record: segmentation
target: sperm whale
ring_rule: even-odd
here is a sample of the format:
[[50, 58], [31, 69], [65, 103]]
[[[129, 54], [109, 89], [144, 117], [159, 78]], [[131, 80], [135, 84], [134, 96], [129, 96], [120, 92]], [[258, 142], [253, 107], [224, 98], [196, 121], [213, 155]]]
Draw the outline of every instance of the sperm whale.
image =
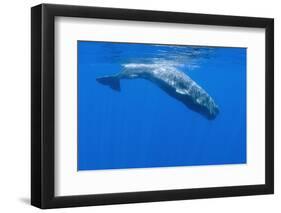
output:
[[113, 75], [104, 76], [96, 78], [97, 82], [110, 87], [114, 90], [119, 91], [121, 90], [120, 85], [120, 80], [125, 79], [133, 79], [140, 78], [145, 79], [155, 84], [159, 87], [169, 95], [175, 99], [183, 103], [185, 106], [211, 120], [215, 118], [219, 112], [219, 108], [211, 96], [200, 86], [194, 81], [186, 74], [173, 66], [169, 66], [164, 64], [155, 64], [129, 63], [123, 65], [122, 71]]

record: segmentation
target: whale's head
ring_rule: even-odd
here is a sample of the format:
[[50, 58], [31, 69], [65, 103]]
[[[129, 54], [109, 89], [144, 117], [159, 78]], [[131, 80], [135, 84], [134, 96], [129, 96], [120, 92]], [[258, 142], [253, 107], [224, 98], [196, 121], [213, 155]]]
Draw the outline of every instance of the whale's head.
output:
[[219, 113], [219, 108], [217, 104], [214, 101], [209, 95], [203, 95], [203, 96], [199, 98], [196, 100], [199, 105], [203, 107], [202, 113], [207, 119], [212, 120], [216, 118]]
[[207, 93], [203, 93], [193, 101], [192, 102], [192, 103], [185, 102], [185, 103], [188, 107], [194, 109], [192, 110], [196, 111], [205, 117], [210, 120], [213, 120], [218, 116], [219, 112], [219, 108], [217, 104], [215, 102]]
[[217, 104], [211, 99], [208, 104], [207, 109], [207, 118], [211, 120], [215, 119], [219, 113], [219, 108]]

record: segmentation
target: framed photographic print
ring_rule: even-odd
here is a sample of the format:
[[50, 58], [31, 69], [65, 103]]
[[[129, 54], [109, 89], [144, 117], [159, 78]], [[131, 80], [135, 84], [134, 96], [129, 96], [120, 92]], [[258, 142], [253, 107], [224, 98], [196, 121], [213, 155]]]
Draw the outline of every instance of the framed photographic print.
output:
[[274, 125], [274, 20], [269, 18], [261, 18], [137, 10], [43, 4], [31, 8], [31, 37], [32, 41], [31, 86], [32, 93], [31, 188], [31, 204], [41, 208], [52, 208], [159, 201], [267, 194], [272, 194], [274, 190], [274, 154], [273, 149]]

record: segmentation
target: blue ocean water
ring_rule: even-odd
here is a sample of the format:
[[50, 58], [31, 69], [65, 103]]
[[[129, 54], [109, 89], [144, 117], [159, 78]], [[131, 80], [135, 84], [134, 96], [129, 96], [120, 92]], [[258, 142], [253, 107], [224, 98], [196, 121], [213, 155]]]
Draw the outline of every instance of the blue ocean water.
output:
[[[78, 157], [78, 170], [91, 170], [137, 168], [207, 165], [242, 164], [246, 163], [246, 48], [238, 48], [187, 46], [142, 44], [85, 41], [78, 41]], [[117, 91], [96, 81], [96, 78], [117, 73], [123, 69], [125, 64], [155, 64], [161, 68], [166, 66], [173, 67], [189, 76], [211, 96], [219, 108], [219, 113], [215, 119], [211, 120], [188, 108], [184, 104], [173, 98], [152, 82], [142, 79], [124, 79], [120, 81], [121, 91]]]

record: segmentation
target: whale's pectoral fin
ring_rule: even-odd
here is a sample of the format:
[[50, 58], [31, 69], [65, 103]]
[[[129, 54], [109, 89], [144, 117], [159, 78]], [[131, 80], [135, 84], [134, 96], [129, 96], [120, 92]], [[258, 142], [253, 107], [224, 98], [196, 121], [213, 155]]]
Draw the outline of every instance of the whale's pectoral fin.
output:
[[120, 81], [118, 77], [114, 76], [104, 76], [106, 77], [102, 77], [96, 78], [97, 82], [101, 83], [101, 84], [110, 86], [113, 90], [119, 91], [121, 90], [120, 85]]

